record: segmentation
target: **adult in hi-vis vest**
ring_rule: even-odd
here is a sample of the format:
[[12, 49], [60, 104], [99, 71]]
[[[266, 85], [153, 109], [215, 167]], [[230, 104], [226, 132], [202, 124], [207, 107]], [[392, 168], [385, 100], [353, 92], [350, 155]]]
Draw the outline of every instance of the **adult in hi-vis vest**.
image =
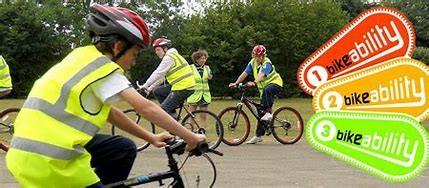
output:
[[[188, 104], [190, 104], [190, 110], [195, 111], [198, 107], [202, 110], [208, 110], [208, 106], [211, 102], [211, 95], [208, 80], [211, 80], [213, 77], [210, 67], [206, 63], [208, 56], [207, 50], [199, 50], [190, 55], [193, 62], [191, 66], [196, 83], [195, 91], [187, 100]], [[205, 123], [206, 121], [206, 114], [201, 114], [201, 119], [203, 124], [202, 127], [207, 128]]]
[[0, 55], [0, 98], [5, 96], [9, 94], [12, 90], [12, 81], [9, 70], [9, 66], [8, 65], [4, 59], [3, 56]]
[[261, 99], [262, 109], [258, 110], [259, 116], [263, 122], [258, 122], [255, 135], [246, 143], [250, 144], [254, 144], [258, 142], [262, 142], [262, 137], [265, 133], [262, 123], [268, 123], [272, 118], [271, 109], [273, 105], [274, 101], [274, 97], [281, 91], [283, 85], [283, 81], [279, 74], [276, 71], [274, 66], [266, 55], [266, 48], [262, 45], [256, 45], [252, 51], [252, 58], [241, 75], [237, 79], [234, 83], [230, 83], [228, 87], [236, 87], [238, 83], [240, 83], [249, 75], [253, 75], [254, 81], [247, 82], [247, 85], [251, 87], [257, 86], [260, 94]]
[[[161, 108], [174, 117], [176, 117], [175, 109], [191, 95], [194, 93], [195, 81], [191, 68], [187, 61], [181, 56], [175, 48], [173, 48], [171, 40], [164, 38], [158, 38], [153, 41], [152, 46], [154, 49], [156, 55], [162, 60], [154, 72], [150, 76], [143, 85], [139, 86], [148, 92], [154, 91], [152, 92], [161, 105]], [[166, 79], [167, 83], [164, 83]]]
[[201, 141], [206, 138], [201, 135], [196, 135], [184, 128], [154, 103], [141, 96], [131, 85], [124, 75], [124, 71], [129, 70], [134, 64], [141, 50], [149, 45], [150, 41], [149, 30], [143, 18], [132, 11], [124, 8], [97, 5], [93, 5], [85, 19], [85, 26], [89, 33], [93, 44], [75, 49], [60, 62], [47, 71], [41, 78], [36, 81], [15, 122], [15, 133], [12, 139], [10, 148], [6, 156], [6, 166], [22, 187], [101, 187], [105, 184], [126, 179], [132, 167], [136, 154], [135, 144], [125, 137], [96, 134], [100, 129], [108, 122], [127, 132], [147, 141], [158, 147], [166, 146], [165, 140], [173, 137], [168, 133], [154, 134], [142, 128], [111, 104], [122, 100], [127, 102], [141, 114], [170, 132], [183, 138], [194, 148]]

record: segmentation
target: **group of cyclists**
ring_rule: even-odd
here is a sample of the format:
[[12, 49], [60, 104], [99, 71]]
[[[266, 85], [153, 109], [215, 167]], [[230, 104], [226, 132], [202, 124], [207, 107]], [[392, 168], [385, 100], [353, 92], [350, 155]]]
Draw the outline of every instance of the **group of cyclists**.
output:
[[[191, 109], [201, 108], [206, 109], [211, 100], [208, 82], [213, 76], [209, 67], [205, 65], [208, 55], [206, 50], [199, 50], [191, 55], [194, 64], [190, 65], [176, 50], [169, 39], [159, 38], [151, 41], [148, 26], [144, 19], [130, 9], [101, 5], [94, 5], [89, 8], [90, 12], [85, 18], [85, 27], [92, 41], [91, 45], [76, 48], [35, 82], [15, 122], [15, 130], [6, 159], [7, 168], [22, 187], [97, 187], [127, 179], [137, 154], [136, 145], [128, 138], [97, 133], [107, 121], [108, 122], [133, 135], [149, 142], [156, 147], [162, 147], [166, 145], [165, 141], [177, 135], [187, 142], [187, 149], [191, 150], [206, 139], [204, 135], [192, 133], [174, 119], [176, 107], [185, 100], [191, 104]], [[271, 109], [275, 95], [279, 93], [284, 83], [267, 56], [267, 50], [263, 45], [256, 45], [252, 51], [252, 58], [241, 75], [228, 87], [235, 87], [249, 75], [253, 75], [255, 80], [245, 83], [249, 86], [256, 86], [260, 92], [262, 108], [259, 115], [263, 121], [258, 124], [255, 136], [247, 143], [254, 144], [261, 141], [264, 130], [261, 124], [272, 119]], [[151, 46], [161, 61], [158, 67], [140, 87], [151, 92], [159, 102], [160, 106], [141, 95], [124, 75], [124, 71], [131, 69], [142, 49]], [[141, 116], [169, 132], [156, 134], [144, 129], [131, 120], [119, 109], [112, 105], [119, 101], [125, 101], [135, 109]], [[0, 90], [5, 86], [0, 85]], [[0, 84], [4, 80], [0, 78]]]

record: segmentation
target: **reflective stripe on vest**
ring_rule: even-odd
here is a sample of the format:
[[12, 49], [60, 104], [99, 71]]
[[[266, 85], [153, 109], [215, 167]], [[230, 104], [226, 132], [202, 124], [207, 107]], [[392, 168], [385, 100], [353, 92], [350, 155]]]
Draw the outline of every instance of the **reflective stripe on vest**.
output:
[[172, 85], [172, 91], [181, 90], [193, 87], [195, 86], [195, 79], [193, 78], [193, 74], [191, 69], [189, 65], [185, 59], [176, 52], [170, 52], [166, 54], [171, 57], [174, 61], [175, 65], [168, 70], [166, 74], [166, 78], [168, 82]]
[[261, 82], [257, 84], [258, 89], [260, 93], [260, 96], [262, 96], [263, 90], [266, 86], [272, 83], [276, 84], [282, 87], [283, 85], [283, 81], [279, 74], [276, 72], [275, 67], [270, 61], [268, 58], [264, 58], [263, 62], [262, 63], [258, 70], [258, 64], [254, 58], [250, 61], [253, 71], [254, 78], [256, 79], [258, 75], [262, 72], [262, 67], [266, 64], [268, 63], [271, 64], [272, 68], [272, 70], [269, 74], [265, 76]]
[[208, 70], [208, 66], [204, 66], [203, 72], [203, 76], [201, 77], [200, 73], [199, 73], [194, 64], [191, 65], [191, 66], [196, 83], [195, 91], [187, 100], [188, 103], [195, 103], [199, 102], [202, 98], [208, 103], [211, 103], [211, 96], [210, 89], [208, 83], [208, 76], [209, 72]]
[[8, 64], [7, 66], [6, 62], [2, 56], [0, 56], [0, 88], [12, 88], [12, 82], [10, 74]]
[[46, 156], [58, 159], [66, 160], [70, 160], [77, 156], [82, 155], [84, 152], [84, 148], [78, 145], [72, 150], [71, 150], [53, 145], [42, 142], [14, 136], [11, 141], [11, 146], [13, 146], [13, 148], [31, 152], [40, 154]]

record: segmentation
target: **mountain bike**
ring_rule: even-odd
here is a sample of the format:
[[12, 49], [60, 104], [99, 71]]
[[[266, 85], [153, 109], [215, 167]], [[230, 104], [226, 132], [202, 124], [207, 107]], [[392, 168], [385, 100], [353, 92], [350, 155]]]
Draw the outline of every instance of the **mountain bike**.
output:
[[[167, 142], [165, 149], [168, 161], [169, 170], [164, 172], [152, 173], [145, 175], [139, 176], [122, 181], [106, 185], [106, 187], [122, 187], [139, 185], [157, 181], [161, 187], [165, 185], [164, 180], [171, 179], [173, 180], [166, 187], [181, 188], [188, 187], [192, 188], [197, 187], [213, 187], [216, 181], [217, 174], [215, 165], [211, 158], [206, 153], [213, 153], [217, 155], [222, 156], [223, 154], [213, 149], [210, 149], [208, 144], [204, 142], [199, 144], [194, 150], [190, 151], [183, 162], [179, 168], [178, 162], [175, 157], [175, 155], [179, 156], [185, 154], [185, 149], [186, 143], [181, 139], [177, 138]], [[201, 169], [200, 172], [195, 175], [191, 176], [192, 177], [182, 173], [184, 165], [188, 165], [189, 161], [191, 157], [199, 158], [201, 157], [207, 160], [204, 162], [208, 162], [211, 169], [202, 169], [201, 168], [205, 168], [200, 165], [197, 168]], [[184, 175], [187, 179], [182, 179]], [[212, 171], [207, 173], [207, 170]]]
[[[243, 104], [248, 108], [252, 115], [256, 118], [258, 122], [262, 123], [267, 135], [273, 134], [274, 138], [279, 142], [283, 144], [295, 144], [301, 137], [304, 130], [304, 122], [299, 112], [293, 108], [286, 106], [278, 108], [273, 114], [272, 120], [268, 122], [262, 121], [257, 112], [260, 112], [262, 105], [253, 101], [246, 97], [245, 92], [248, 87], [246, 84], [241, 83], [236, 87], [242, 93], [239, 101], [235, 107], [228, 107], [222, 110], [219, 114], [219, 118], [224, 126], [224, 135], [222, 141], [226, 144], [232, 146], [236, 146], [245, 142], [249, 135], [250, 129], [250, 123], [249, 118], [243, 108]], [[259, 113], [260, 115], [265, 113]]]
[[8, 151], [9, 147], [10, 141], [14, 132], [14, 122], [18, 113], [20, 110], [20, 108], [9, 108], [0, 112], [0, 149], [4, 151]]
[[[222, 141], [222, 139], [224, 132], [222, 124], [220, 120], [217, 115], [207, 110], [200, 110], [190, 111], [187, 106], [182, 103], [174, 110], [178, 111], [177, 115], [175, 119], [188, 129], [195, 133], [205, 134], [210, 148], [213, 149], [217, 148]], [[124, 113], [132, 119], [138, 124], [153, 133], [156, 133], [155, 126], [153, 123], [143, 120], [141, 116], [133, 109], [128, 109], [123, 111]], [[133, 140], [136, 144], [138, 151], [142, 151], [151, 144], [145, 141], [117, 128], [113, 124], [111, 131], [111, 135], [121, 135], [129, 138]], [[205, 121], [202, 120], [201, 115], [206, 117]], [[147, 96], [147, 94], [140, 93], [144, 96]], [[184, 118], [182, 120], [182, 114], [184, 114]]]

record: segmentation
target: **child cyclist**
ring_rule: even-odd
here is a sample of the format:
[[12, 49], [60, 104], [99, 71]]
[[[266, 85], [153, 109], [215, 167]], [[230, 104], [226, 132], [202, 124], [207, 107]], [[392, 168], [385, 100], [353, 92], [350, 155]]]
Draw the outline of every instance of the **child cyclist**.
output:
[[265, 123], [269, 122], [272, 118], [271, 109], [274, 102], [274, 98], [280, 91], [282, 89], [283, 81], [279, 74], [276, 71], [274, 66], [266, 55], [266, 48], [262, 45], [256, 45], [252, 51], [252, 59], [247, 65], [245, 69], [235, 82], [229, 84], [229, 87], [236, 87], [238, 83], [240, 83], [249, 75], [253, 75], [254, 79], [246, 84], [251, 87], [257, 86], [260, 93], [262, 109], [258, 110], [259, 116], [263, 122], [258, 122], [255, 135], [246, 143], [250, 144], [254, 144], [258, 142], [262, 142], [262, 137], [265, 133], [265, 129], [261, 123]]
[[154, 103], [141, 96], [131, 85], [124, 75], [124, 71], [129, 70], [134, 64], [141, 50], [149, 45], [150, 41], [149, 30], [144, 20], [134, 12], [125, 8], [97, 5], [93, 5], [85, 19], [85, 25], [90, 35], [93, 44], [75, 49], [36, 81], [15, 122], [15, 133], [11, 142], [10, 149], [6, 156], [6, 166], [22, 187], [101, 187], [106, 184], [126, 179], [130, 171], [136, 156], [136, 147], [132, 141], [124, 137], [96, 134], [107, 121], [121, 129], [149, 142], [158, 147], [166, 146], [165, 140], [173, 137], [168, 133], [153, 134], [139, 126], [112, 104], [122, 100], [130, 104], [143, 117], [185, 140], [188, 145], [188, 150], [196, 147], [198, 143], [205, 140], [205, 136], [192, 133], [178, 123]]

